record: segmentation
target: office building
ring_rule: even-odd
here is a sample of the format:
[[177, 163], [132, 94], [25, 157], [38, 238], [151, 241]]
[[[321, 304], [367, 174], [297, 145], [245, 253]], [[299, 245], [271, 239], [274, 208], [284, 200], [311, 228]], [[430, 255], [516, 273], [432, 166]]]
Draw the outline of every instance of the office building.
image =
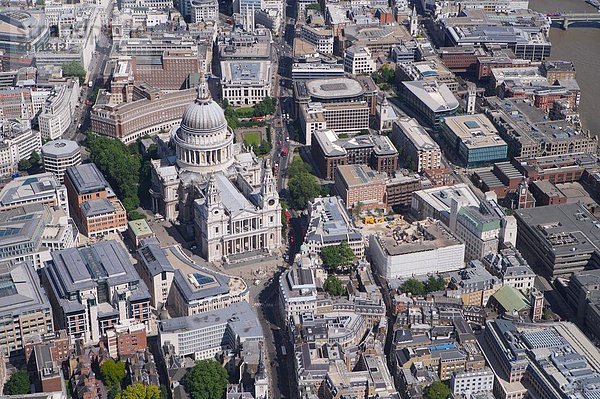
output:
[[217, 24], [219, 19], [219, 9], [218, 0], [190, 0], [190, 14], [192, 23], [201, 23], [199, 22], [212, 23]]
[[300, 28], [300, 38], [304, 40], [314, 46], [315, 50], [320, 53], [329, 55], [333, 54], [334, 46], [334, 38], [332, 30], [330, 28], [314, 27], [307, 25], [302, 25]]
[[38, 49], [42, 49], [49, 39], [50, 32], [49, 27], [46, 23], [45, 13], [42, 11], [11, 9], [4, 9], [0, 14], [0, 49], [9, 54], [26, 54], [28, 49], [34, 50]]
[[50, 333], [54, 332], [54, 326], [52, 318], [52, 308], [45, 291], [40, 285], [38, 277], [31, 263], [26, 262], [2, 261], [0, 265], [0, 319], [1, 323], [0, 332], [0, 352], [5, 356], [18, 354], [24, 347], [25, 343], [32, 335]]
[[454, 297], [460, 297], [464, 306], [472, 306], [485, 307], [489, 299], [496, 291], [502, 287], [501, 280], [487, 271], [480, 261], [475, 260], [470, 263], [468, 267], [457, 272], [450, 273], [450, 282], [449, 286], [452, 291], [448, 294]]
[[575, 316], [574, 320], [580, 328], [590, 331], [596, 337], [600, 336], [600, 270], [586, 270], [574, 273], [568, 281], [561, 279], [557, 279], [557, 289], [562, 295], [569, 308]]
[[447, 85], [438, 83], [435, 81], [407, 81], [402, 83], [402, 92], [405, 97], [406, 103], [428, 123], [434, 127], [438, 126], [443, 118], [454, 115], [459, 108], [459, 104]]
[[353, 46], [346, 49], [344, 53], [344, 67], [345, 71], [353, 75], [369, 74], [376, 71], [376, 67], [375, 60], [372, 58], [370, 50], [366, 47]]
[[286, 322], [299, 318], [302, 314], [309, 313], [315, 313], [317, 309], [317, 289], [315, 277], [315, 270], [307, 267], [293, 267], [283, 272], [279, 278], [279, 306], [282, 318]]
[[359, 205], [367, 208], [371, 207], [384, 206], [386, 187], [386, 180], [387, 176], [383, 173], [376, 172], [366, 165], [358, 164], [353, 164], [349, 165], [338, 165], [335, 171], [334, 179], [336, 192], [342, 199], [349, 210]]
[[421, 218], [431, 217], [440, 220], [450, 228], [465, 244], [465, 259], [468, 261], [476, 259], [480, 259], [488, 254], [497, 252], [499, 244], [506, 242], [512, 242], [516, 237], [516, 224], [511, 216], [506, 216], [501, 208], [494, 199], [479, 200], [468, 186], [464, 184], [458, 184], [451, 187], [437, 187], [414, 192], [411, 206], [414, 212]]
[[553, 156], [577, 153], [595, 153], [598, 146], [598, 139], [565, 120], [549, 121], [546, 112], [531, 106], [531, 101], [517, 98], [501, 99], [494, 97], [490, 97], [485, 99], [488, 107], [488, 114], [502, 138], [508, 145], [508, 157], [524, 157], [533, 158], [545, 156]]
[[503, 286], [510, 286], [525, 293], [530, 292], [534, 287], [535, 279], [536, 275], [519, 251], [511, 245], [507, 245], [507, 247], [501, 249], [495, 254], [488, 254], [482, 260], [483, 265], [493, 274], [501, 280]]
[[62, 184], [64, 181], [64, 175], [67, 168], [81, 164], [81, 151], [79, 145], [74, 141], [60, 139], [60, 140], [49, 141], [41, 147], [41, 156], [45, 171], [52, 173], [56, 176], [57, 181]]
[[109, 233], [124, 232], [127, 228], [127, 219], [125, 209], [104, 177], [94, 163], [73, 166], [66, 169], [65, 182], [72, 214], [82, 233], [89, 237], [101, 236]]
[[132, 260], [123, 246], [116, 241], [112, 240], [95, 243], [88, 246], [51, 252], [52, 259], [47, 262], [42, 270], [42, 281], [47, 290], [54, 313], [54, 320], [57, 328], [66, 329], [68, 334], [74, 339], [81, 339], [85, 342], [96, 343], [115, 325], [127, 319], [134, 319], [148, 326], [150, 315], [150, 295], [146, 286], [132, 265]]
[[560, 204], [562, 205], [546, 206], [524, 209], [520, 209], [515, 212], [518, 228], [518, 233], [517, 247], [531, 266], [547, 276], [554, 277], [568, 275], [584, 270], [599, 268], [600, 254], [600, 234], [598, 228], [600, 221], [594, 216], [581, 204]]
[[411, 174], [397, 174], [395, 177], [386, 179], [386, 189], [385, 200], [388, 207], [400, 206], [405, 208], [410, 207], [412, 199], [412, 193], [422, 189], [423, 184], [428, 184], [428, 180], [423, 180], [419, 175]]
[[465, 115], [445, 117], [442, 123], [442, 133], [446, 140], [450, 145], [448, 151], [454, 154], [461, 162], [465, 167], [473, 167], [504, 160], [507, 158], [507, 145], [498, 134], [497, 130], [485, 115], [481, 114]]
[[[186, 49], [170, 48], [158, 54], [146, 55], [132, 55], [130, 58], [130, 72], [135, 81], [144, 83], [161, 90], [179, 90], [189, 88], [189, 79], [191, 74], [198, 74], [202, 70], [197, 49]], [[113, 77], [124, 72], [122, 61], [118, 62], [113, 73]], [[192, 18], [196, 17], [203, 18], [203, 8], [193, 8]], [[217, 0], [192, 0], [192, 6], [199, 3], [212, 2], [216, 5]], [[205, 14], [209, 15], [213, 13], [210, 11]], [[218, 18], [210, 20], [217, 22]]]
[[118, 139], [128, 145], [143, 136], [158, 133], [162, 130], [168, 130], [178, 123], [186, 107], [196, 96], [198, 92], [194, 89], [188, 89], [165, 93], [160, 92], [145, 85], [139, 87], [141, 93], [145, 93], [142, 97], [133, 101], [115, 104], [108, 101], [106, 94], [100, 93], [99, 99], [93, 107], [90, 116], [92, 132]]
[[[545, 324], [538, 327], [522, 326], [507, 320], [489, 320], [486, 324], [482, 346], [487, 357], [492, 357], [490, 364], [498, 380], [494, 384], [494, 396], [502, 398], [521, 398], [531, 394], [555, 399], [571, 396], [583, 396], [583, 392], [592, 392], [597, 389], [593, 381], [599, 377], [599, 360], [600, 352], [574, 324], [567, 322]], [[578, 383], [567, 383], [576, 375], [583, 375], [587, 377], [578, 379]], [[556, 380], [564, 381], [564, 384], [554, 384]], [[577, 372], [574, 371], [573, 364], [577, 364]]]
[[292, 64], [292, 81], [302, 80], [323, 79], [337, 78], [344, 77], [345, 75], [344, 65], [318, 62], [320, 63], [306, 62], [296, 62]]
[[221, 84], [221, 90], [222, 98], [228, 100], [229, 104], [236, 106], [251, 106], [260, 102], [265, 98], [271, 96], [271, 80], [272, 74], [270, 61], [266, 60], [258, 61], [247, 61], [234, 60], [230, 61], [221, 61], [221, 69], [222, 73]]
[[39, 132], [32, 129], [30, 121], [13, 119], [0, 120], [0, 175], [10, 175], [14, 173], [18, 170], [18, 163], [22, 160], [29, 159], [34, 152], [39, 154], [41, 146], [41, 136]]
[[173, 345], [173, 353], [179, 356], [190, 356], [197, 360], [211, 359], [220, 353], [227, 353], [237, 350], [247, 342], [264, 342], [263, 330], [253, 309], [247, 302], [240, 302], [221, 309], [215, 310], [198, 315], [173, 318], [159, 322], [159, 337], [161, 346]]
[[140, 276], [148, 288], [152, 299], [151, 306], [156, 309], [160, 309], [166, 305], [170, 290], [173, 282], [175, 270], [173, 266], [166, 256], [166, 250], [161, 248], [157, 238], [152, 238], [144, 241], [141, 247], [137, 251], [140, 260], [137, 270]]
[[38, 117], [38, 123], [40, 132], [43, 139], [48, 140], [54, 140], [59, 138], [65, 133], [72, 123], [80, 92], [80, 88], [78, 79], [70, 79], [67, 84], [58, 85], [54, 86], [52, 93], [48, 96]]
[[305, 137], [305, 145], [311, 145], [312, 141], [312, 137], [317, 130], [330, 129], [337, 133], [361, 132], [369, 129], [369, 106], [364, 100], [359, 102], [335, 103], [310, 103], [300, 108], [299, 120]]
[[403, 154], [409, 163], [408, 168], [415, 171], [420, 172], [433, 169], [439, 169], [441, 166], [441, 150], [439, 146], [430, 136], [420, 124], [413, 118], [401, 118], [394, 123], [392, 130], [392, 140], [397, 148], [403, 148]]
[[473, 395], [482, 392], [492, 392], [493, 390], [495, 376], [492, 370], [488, 368], [483, 368], [485, 369], [474, 371], [464, 371], [455, 373], [451, 375], [450, 383], [452, 390], [452, 394], [456, 397], [463, 394], [464, 396]]
[[30, 204], [46, 204], [50, 206], [60, 206], [69, 216], [69, 206], [66, 187], [59, 184], [55, 176], [51, 173], [44, 173], [31, 176], [23, 176], [15, 178], [3, 187], [0, 193], [0, 211], [4, 211], [21, 207]]
[[378, 273], [386, 279], [404, 278], [425, 275], [432, 273], [443, 273], [464, 268], [464, 257], [465, 245], [439, 221], [430, 219], [399, 228], [384, 234], [372, 234], [369, 239], [369, 246], [372, 261]]
[[332, 180], [338, 165], [355, 164], [363, 164], [368, 165], [378, 172], [385, 173], [389, 176], [393, 176], [397, 168], [398, 156], [398, 152], [388, 137], [380, 135], [361, 135], [345, 139], [340, 139], [334, 131], [329, 130], [319, 130], [314, 133], [311, 142], [311, 153], [313, 160], [318, 167], [318, 173], [326, 179]]
[[171, 315], [180, 317], [193, 315], [224, 308], [238, 302], [246, 302], [250, 299], [248, 287], [243, 279], [216, 272], [192, 262], [183, 254], [180, 248], [171, 247], [164, 250], [168, 260], [175, 268], [173, 279], [167, 300], [167, 307]]
[[327, 246], [338, 245], [344, 242], [348, 244], [358, 259], [364, 257], [364, 244], [362, 235], [359, 229], [355, 227], [351, 218], [347, 211], [344, 203], [340, 197], [317, 197], [309, 205], [309, 225], [304, 239], [303, 250], [304, 254], [320, 254], [321, 248]]

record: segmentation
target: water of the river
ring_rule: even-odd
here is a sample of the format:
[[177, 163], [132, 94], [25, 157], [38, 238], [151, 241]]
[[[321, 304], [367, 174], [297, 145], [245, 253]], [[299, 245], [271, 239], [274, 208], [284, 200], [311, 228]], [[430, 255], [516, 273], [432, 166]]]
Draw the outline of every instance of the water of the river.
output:
[[[589, 129], [595, 135], [600, 135], [600, 27], [572, 27], [565, 31], [555, 27], [551, 29], [550, 38], [552, 45], [551, 59], [557, 59], [570, 60], [574, 62], [577, 73], [577, 80], [581, 89], [580, 114], [584, 128]], [[530, 0], [530, 8], [543, 13], [566, 12], [597, 12], [595, 8], [581, 0]]]

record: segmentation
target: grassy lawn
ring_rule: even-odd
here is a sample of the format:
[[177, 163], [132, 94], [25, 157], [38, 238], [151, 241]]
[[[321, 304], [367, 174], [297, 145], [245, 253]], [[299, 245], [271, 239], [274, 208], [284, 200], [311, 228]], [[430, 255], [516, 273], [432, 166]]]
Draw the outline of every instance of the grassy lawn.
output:
[[254, 108], [250, 107], [245, 107], [247, 108], [239, 108], [235, 110], [238, 117], [241, 118], [251, 118], [254, 114]]
[[260, 132], [247, 132], [243, 134], [244, 139], [243, 141], [248, 144], [257, 147], [260, 145], [261, 141]]

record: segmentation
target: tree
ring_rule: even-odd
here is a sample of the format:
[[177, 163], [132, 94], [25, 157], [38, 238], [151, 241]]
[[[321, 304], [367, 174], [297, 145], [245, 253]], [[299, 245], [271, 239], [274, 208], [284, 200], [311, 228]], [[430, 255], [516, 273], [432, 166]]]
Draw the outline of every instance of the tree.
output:
[[213, 360], [203, 360], [196, 363], [194, 367], [187, 372], [184, 378], [184, 386], [186, 390], [190, 395], [192, 399], [221, 399], [225, 391], [228, 381], [228, 375], [226, 370], [220, 364]]
[[100, 367], [100, 372], [105, 383], [108, 387], [119, 386], [122, 380], [124, 379], [126, 374], [125, 369], [125, 364], [120, 361], [114, 361], [112, 358], [102, 363]]
[[287, 174], [290, 176], [288, 184], [288, 188], [290, 192], [290, 204], [293, 209], [306, 209], [308, 202], [319, 196], [321, 193], [321, 188], [315, 176], [313, 175], [311, 166], [300, 158], [296, 157], [289, 166]]
[[62, 65], [63, 71], [63, 76], [70, 77], [75, 77], [79, 78], [79, 83], [82, 84], [85, 82], [86, 71], [83, 67], [80, 62], [76, 61], [71, 61]]
[[36, 165], [40, 163], [41, 159], [41, 158], [38, 152], [34, 151], [33, 151], [30, 156], [29, 161], [32, 165]]
[[333, 270], [340, 271], [345, 268], [349, 266], [353, 263], [355, 259], [355, 255], [353, 251], [350, 247], [347, 242], [343, 242], [336, 246], [326, 246], [321, 249], [321, 258], [324, 265], [328, 268]]
[[425, 285], [421, 282], [415, 279], [416, 278], [411, 278], [403, 283], [400, 287], [400, 288], [403, 293], [410, 293], [414, 295], [424, 295], [426, 292]]
[[142, 159], [138, 151], [138, 146], [135, 145], [130, 148], [118, 140], [97, 135], [89, 132], [86, 137], [88, 146], [90, 150], [90, 158], [104, 175], [121, 200], [126, 210], [130, 212], [140, 206], [139, 192], [140, 180], [140, 172], [142, 168]]
[[424, 390], [424, 399], [447, 399], [451, 395], [451, 391], [449, 387], [445, 384], [439, 381], [435, 381]]
[[25, 171], [29, 170], [32, 166], [29, 160], [27, 159], [22, 159], [18, 164], [18, 170], [21, 171]]
[[322, 11], [320, 3], [316, 2], [318, 3], [312, 3], [307, 5], [305, 9], [307, 10], [305, 11], [312, 10], [313, 10], [319, 13], [323, 12]]
[[160, 399], [167, 399], [169, 398], [168, 389], [166, 386], [161, 384], [160, 387]]
[[432, 292], [444, 290], [446, 287], [446, 283], [445, 279], [441, 276], [436, 277], [432, 276], [430, 276], [426, 282], [425, 281], [424, 287], [427, 293]]
[[272, 144], [269, 142], [265, 140], [263, 140], [259, 146], [257, 150], [257, 154], [260, 155], [264, 155], [270, 153], [270, 152], [272, 148]]
[[128, 386], [124, 391], [118, 392], [115, 399], [161, 399], [161, 392], [160, 388], [156, 385], [144, 385], [140, 383], [135, 383], [135, 384]]
[[4, 393], [8, 395], [19, 395], [28, 394], [30, 390], [30, 381], [29, 374], [25, 371], [21, 370], [12, 374], [10, 378], [6, 383], [4, 389]]
[[324, 290], [332, 295], [337, 296], [341, 296], [346, 293], [346, 289], [343, 285], [340, 279], [335, 276], [329, 275], [325, 281], [323, 287]]

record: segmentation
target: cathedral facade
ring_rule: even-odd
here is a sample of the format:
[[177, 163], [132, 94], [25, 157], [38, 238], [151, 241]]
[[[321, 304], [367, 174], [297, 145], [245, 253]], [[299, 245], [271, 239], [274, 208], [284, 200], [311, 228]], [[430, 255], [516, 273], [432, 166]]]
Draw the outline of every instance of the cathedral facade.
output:
[[175, 220], [193, 230], [194, 237], [203, 257], [209, 261], [227, 261], [233, 256], [242, 256], [249, 253], [267, 252], [281, 246], [281, 206], [269, 160], [259, 158], [251, 151], [246, 150], [241, 143], [234, 143], [234, 133], [228, 126], [222, 109], [211, 97], [205, 81], [198, 88], [198, 98], [185, 109], [180, 125], [171, 130], [169, 146], [173, 151], [171, 155], [152, 162], [152, 186], [151, 191], [153, 212], [161, 214], [168, 220]]

